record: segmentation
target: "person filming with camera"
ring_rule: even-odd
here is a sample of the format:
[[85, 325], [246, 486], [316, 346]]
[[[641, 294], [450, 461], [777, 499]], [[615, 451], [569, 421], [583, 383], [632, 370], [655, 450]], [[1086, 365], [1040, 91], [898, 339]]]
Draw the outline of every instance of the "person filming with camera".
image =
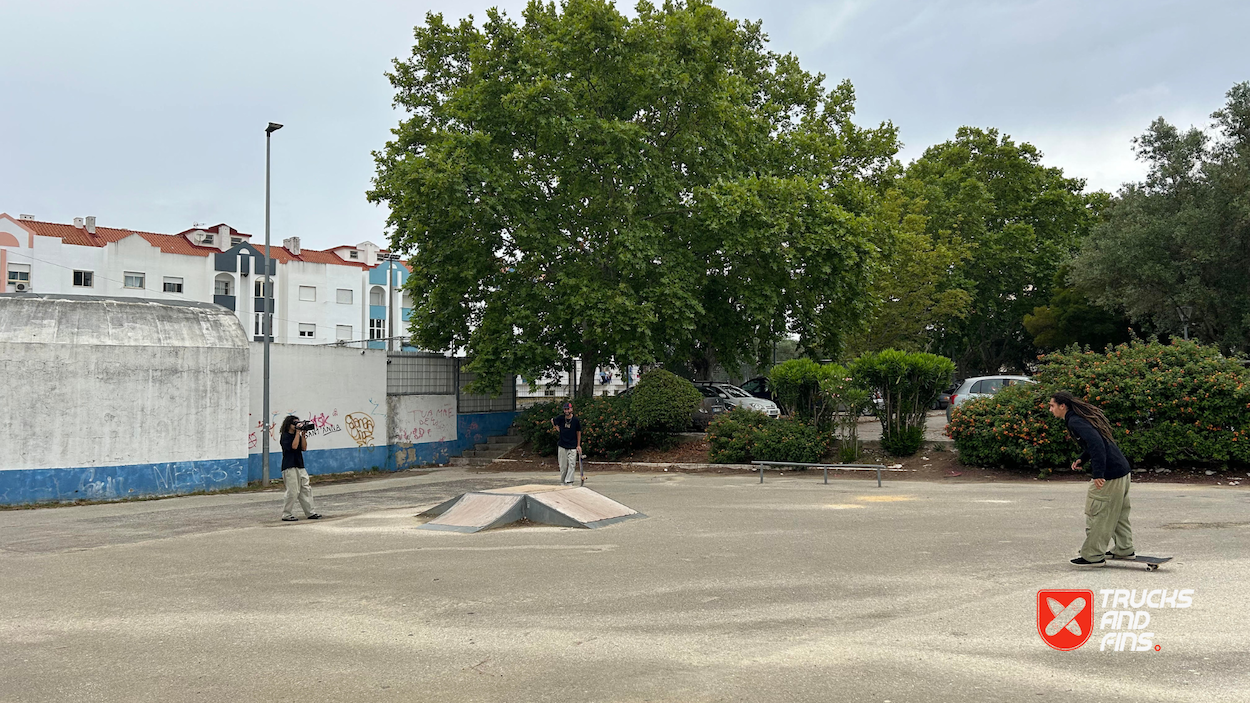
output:
[[309, 476], [305, 468], [302, 452], [307, 449], [307, 440], [306, 433], [314, 428], [313, 423], [299, 420], [296, 415], [288, 415], [282, 423], [280, 442], [283, 456], [281, 468], [285, 487], [285, 498], [281, 521], [294, 521], [298, 520], [293, 511], [297, 498], [307, 519], [319, 519], [323, 517], [314, 510]]

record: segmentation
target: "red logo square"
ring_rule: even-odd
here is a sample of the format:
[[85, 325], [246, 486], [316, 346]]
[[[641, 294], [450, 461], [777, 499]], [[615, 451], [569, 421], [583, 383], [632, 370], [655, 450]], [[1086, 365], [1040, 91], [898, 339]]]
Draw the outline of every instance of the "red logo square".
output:
[[1092, 634], [1094, 614], [1093, 591], [1087, 590], [1042, 589], [1037, 592], [1037, 627], [1039, 634], [1047, 645], [1057, 650], [1066, 651], [1073, 650], [1083, 645]]

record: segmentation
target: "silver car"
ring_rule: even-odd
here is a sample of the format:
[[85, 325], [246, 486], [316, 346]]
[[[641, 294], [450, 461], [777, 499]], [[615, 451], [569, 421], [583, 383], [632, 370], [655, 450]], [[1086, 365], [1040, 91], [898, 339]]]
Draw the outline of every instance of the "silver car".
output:
[[765, 413], [772, 418], [780, 417], [780, 410], [776, 403], [770, 400], [755, 397], [741, 388], [728, 383], [712, 382], [696, 383], [700, 390], [708, 389], [714, 392], [726, 406], [741, 408]]
[[1036, 383], [1029, 376], [996, 375], [975, 377], [966, 379], [951, 393], [949, 403], [946, 409], [946, 416], [949, 423], [954, 408], [974, 398], [987, 397], [994, 395], [1004, 388], [1021, 383]]

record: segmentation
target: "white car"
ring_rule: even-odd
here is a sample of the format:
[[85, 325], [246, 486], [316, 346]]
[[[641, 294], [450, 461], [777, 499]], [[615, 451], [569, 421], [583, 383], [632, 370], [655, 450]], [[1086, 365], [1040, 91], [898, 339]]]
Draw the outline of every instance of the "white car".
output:
[[1029, 376], [993, 375], [968, 378], [961, 383], [951, 395], [949, 404], [946, 410], [947, 421], [949, 422], [954, 408], [974, 398], [987, 397], [994, 395], [1003, 388], [1022, 383], [1037, 383]]
[[712, 389], [725, 405], [761, 412], [772, 418], [780, 417], [780, 410], [776, 403], [770, 400], [755, 397], [741, 388], [728, 383], [713, 382], [695, 383], [702, 389]]

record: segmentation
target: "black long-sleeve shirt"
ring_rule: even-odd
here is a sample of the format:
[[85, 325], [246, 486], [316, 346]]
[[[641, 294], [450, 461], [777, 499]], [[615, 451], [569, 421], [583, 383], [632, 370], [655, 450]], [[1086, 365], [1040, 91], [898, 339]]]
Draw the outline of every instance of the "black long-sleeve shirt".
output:
[[1068, 430], [1084, 450], [1079, 459], [1089, 468], [1092, 478], [1110, 480], [1122, 477], [1130, 473], [1131, 465], [1115, 443], [1105, 439], [1089, 421], [1073, 412], [1068, 412], [1065, 419]]

